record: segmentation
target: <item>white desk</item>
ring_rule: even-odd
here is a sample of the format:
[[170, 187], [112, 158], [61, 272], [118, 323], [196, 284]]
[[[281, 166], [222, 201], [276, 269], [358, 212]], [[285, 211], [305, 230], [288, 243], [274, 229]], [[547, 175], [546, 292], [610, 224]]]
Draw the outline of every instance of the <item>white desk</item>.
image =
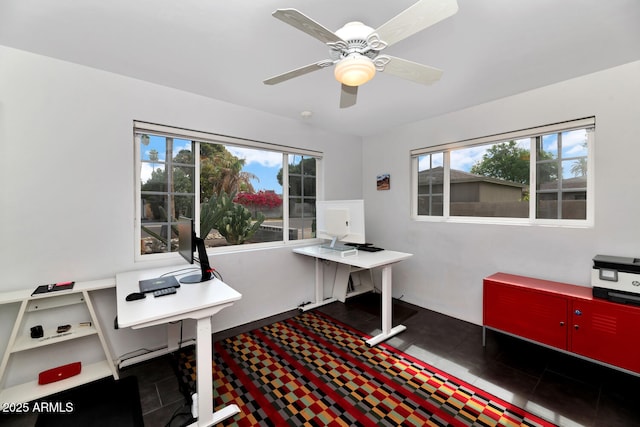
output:
[[[128, 272], [116, 274], [117, 309], [118, 323], [119, 327], [129, 327], [136, 329], [187, 319], [195, 319], [197, 323], [196, 358], [197, 370], [197, 399], [198, 419], [192, 426], [212, 426], [240, 412], [238, 405], [230, 405], [213, 413], [213, 386], [211, 370], [212, 356], [212, 316], [240, 299], [242, 295], [218, 279], [214, 279], [204, 283], [190, 284], [182, 284], [175, 294], [156, 298], [151, 293], [144, 299], [129, 302], [124, 299], [128, 294], [139, 291], [138, 280], [154, 278], [173, 271], [185, 268], [181, 266]], [[192, 270], [182, 275], [194, 274]]]
[[369, 346], [373, 346], [405, 330], [405, 325], [392, 326], [392, 265], [412, 256], [412, 254], [386, 250], [375, 252], [358, 251], [357, 255], [349, 255], [342, 257], [340, 251], [324, 248], [319, 245], [297, 248], [292, 251], [299, 254], [314, 257], [316, 261], [315, 268], [315, 292], [316, 302], [302, 307], [305, 311], [337, 300], [336, 297], [324, 299], [324, 284], [321, 260], [332, 261], [348, 267], [352, 266], [367, 269], [382, 267], [382, 332], [366, 341]]

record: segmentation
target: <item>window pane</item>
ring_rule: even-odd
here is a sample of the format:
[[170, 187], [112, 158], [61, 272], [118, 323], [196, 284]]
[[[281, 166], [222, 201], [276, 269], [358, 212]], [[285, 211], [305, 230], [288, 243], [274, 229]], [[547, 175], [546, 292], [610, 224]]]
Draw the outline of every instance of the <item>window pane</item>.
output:
[[587, 157], [587, 134], [586, 129], [579, 129], [577, 130], [569, 131], [561, 133], [562, 143], [562, 158], [581, 157]]
[[558, 212], [558, 199], [557, 201], [558, 193], [544, 193], [538, 195], [537, 212], [537, 218], [544, 219], [556, 219], [559, 217]]
[[194, 193], [194, 186], [193, 177], [195, 168], [192, 153], [194, 144], [190, 141], [182, 140], [151, 134], [137, 134], [135, 139], [139, 141], [141, 158], [140, 167], [141, 189], [140, 222], [141, 226], [141, 239], [140, 250], [142, 254], [169, 252], [177, 250], [177, 238], [175, 232], [177, 216], [187, 214], [193, 215]]
[[303, 195], [302, 180], [302, 175], [295, 175], [290, 173], [289, 180], [289, 197], [300, 197]]
[[141, 254], [169, 252], [170, 248], [169, 231], [169, 222], [166, 214], [169, 204], [167, 195], [142, 195], [141, 231]]
[[586, 219], [586, 191], [584, 192], [564, 192], [562, 198], [563, 196], [562, 207], [562, 219]]
[[450, 183], [450, 216], [499, 217], [524, 218], [529, 217], [528, 189], [530, 172], [530, 139], [524, 139], [453, 150], [451, 154]]
[[289, 215], [290, 221], [288, 235], [288, 240], [295, 240], [315, 237], [315, 213], [316, 191], [316, 159], [312, 157], [297, 155], [290, 155], [288, 160], [289, 180]]
[[175, 211], [173, 215], [173, 218], [177, 219], [181, 217], [195, 218], [194, 206], [195, 199], [193, 195], [186, 196], [174, 195], [174, 201], [173, 206], [175, 206]]
[[538, 145], [538, 151], [537, 156], [539, 160], [545, 160], [556, 159], [558, 156], [558, 139], [557, 134], [551, 134], [542, 136], [542, 143]]
[[440, 195], [418, 195], [418, 215], [443, 216], [443, 197]]
[[150, 162], [156, 164], [165, 162], [166, 158], [166, 137], [149, 134], [139, 134], [141, 158], [142, 162]]
[[418, 176], [417, 215], [443, 216], [442, 196], [443, 192], [444, 174], [443, 163], [444, 153], [432, 153], [424, 155], [418, 157]]
[[[538, 158], [536, 171], [537, 187], [537, 218], [546, 219], [586, 219], [587, 189], [587, 162], [588, 154], [586, 129], [579, 129], [570, 131], [541, 136], [537, 141], [537, 151], [542, 157]], [[550, 146], [549, 141], [553, 141], [555, 153], [550, 153], [542, 147]]]
[[542, 191], [557, 190], [559, 185], [558, 164], [555, 160], [551, 162], [538, 162], [536, 170], [537, 186], [537, 191]]

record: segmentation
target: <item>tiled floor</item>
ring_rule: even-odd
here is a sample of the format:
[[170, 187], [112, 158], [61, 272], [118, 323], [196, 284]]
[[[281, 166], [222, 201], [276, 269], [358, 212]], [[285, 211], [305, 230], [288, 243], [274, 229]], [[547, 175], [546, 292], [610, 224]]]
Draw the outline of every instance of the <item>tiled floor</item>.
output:
[[[455, 319], [399, 301], [394, 302], [394, 325], [403, 323], [408, 329], [387, 342], [395, 347], [455, 376], [555, 423], [561, 426], [627, 427], [640, 426], [640, 378], [627, 374], [494, 332], [487, 331], [487, 346], [482, 347], [482, 327]], [[121, 376], [134, 375], [138, 377], [145, 423], [146, 427], [181, 426], [189, 419], [189, 411], [179, 390], [168, 355], [124, 369]], [[324, 312], [370, 335], [380, 332], [379, 304], [370, 296], [359, 301], [349, 300], [346, 304], [335, 303], [319, 308]], [[0, 419], [0, 426], [33, 426], [35, 420], [31, 419]], [[214, 339], [220, 339], [262, 325], [254, 324], [215, 334]], [[292, 311], [260, 323], [268, 323], [297, 314]]]

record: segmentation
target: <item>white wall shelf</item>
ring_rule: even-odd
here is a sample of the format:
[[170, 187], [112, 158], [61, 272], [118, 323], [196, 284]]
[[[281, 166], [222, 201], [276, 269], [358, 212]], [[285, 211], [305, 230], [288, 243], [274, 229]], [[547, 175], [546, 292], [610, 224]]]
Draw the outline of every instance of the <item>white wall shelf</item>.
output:
[[[91, 300], [90, 292], [115, 286], [115, 279], [103, 279], [76, 283], [73, 289], [33, 295], [30, 290], [23, 290], [0, 293], [0, 305], [19, 304], [15, 321], [0, 363], [0, 403], [14, 403], [31, 401], [90, 382], [111, 376], [118, 380], [118, 374]], [[37, 352], [40, 359], [47, 360], [48, 351], [56, 351], [62, 353], [69, 363], [80, 361], [82, 365], [80, 374], [45, 385], [38, 385], [38, 373], [43, 370], [54, 368], [61, 364], [33, 370], [33, 378], [15, 384], [5, 385], [11, 367], [21, 362], [21, 354]], [[87, 340], [79, 341], [87, 350], [95, 348], [98, 341], [102, 360], [83, 360], [86, 355], [82, 352], [73, 352], [67, 356], [59, 347], [81, 338]], [[79, 308], [79, 315], [84, 317], [82, 321], [70, 322], [63, 321], [69, 313], [65, 311], [76, 304]], [[34, 322], [30, 316], [37, 316], [35, 321], [43, 326], [43, 336], [39, 338], [31, 338], [29, 326]], [[72, 326], [67, 332], [56, 332], [58, 324], [68, 324]]]

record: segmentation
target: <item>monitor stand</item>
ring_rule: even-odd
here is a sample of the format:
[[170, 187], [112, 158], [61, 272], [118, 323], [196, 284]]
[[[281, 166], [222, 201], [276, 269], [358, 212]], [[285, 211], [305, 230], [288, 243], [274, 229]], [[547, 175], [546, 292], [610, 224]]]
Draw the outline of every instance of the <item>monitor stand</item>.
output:
[[213, 279], [212, 269], [211, 269], [206, 251], [204, 240], [200, 238], [196, 238], [196, 245], [198, 253], [198, 262], [200, 265], [201, 273], [188, 276], [179, 279], [179, 282], [183, 284], [191, 284], [205, 282]]
[[357, 249], [352, 246], [348, 246], [341, 243], [337, 243], [337, 237], [334, 237], [330, 243], [321, 245], [322, 248], [327, 249], [333, 250], [341, 253], [342, 257], [349, 255], [357, 255]]

